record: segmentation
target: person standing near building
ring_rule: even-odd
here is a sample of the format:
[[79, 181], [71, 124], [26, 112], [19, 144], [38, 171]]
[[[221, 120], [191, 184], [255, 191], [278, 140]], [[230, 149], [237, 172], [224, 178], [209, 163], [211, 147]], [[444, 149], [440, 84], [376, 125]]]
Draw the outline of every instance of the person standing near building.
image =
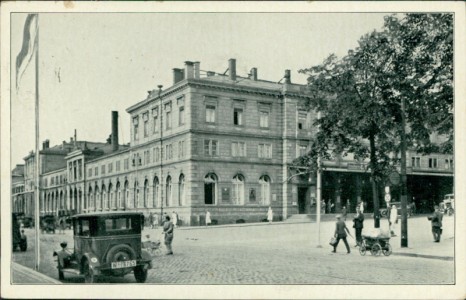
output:
[[353, 228], [355, 228], [355, 232], [356, 240], [357, 243], [356, 246], [360, 246], [362, 242], [362, 237], [361, 233], [362, 233], [364, 219], [364, 215], [361, 213], [360, 208], [358, 205], [356, 208], [356, 214], [353, 220], [354, 224], [353, 223]]
[[333, 211], [334, 204], [330, 198], [329, 203], [329, 209], [328, 207], [329, 213], [330, 213], [334, 212]]
[[273, 212], [270, 206], [269, 206], [267, 214], [267, 219], [270, 225], [272, 223], [273, 219]]
[[363, 215], [364, 212], [364, 210], [365, 206], [364, 208], [365, 204], [364, 201], [361, 201], [360, 204], [360, 210]]
[[343, 206], [341, 214], [342, 214], [343, 221], [346, 221], [347, 215], [347, 210], [345, 206]]
[[163, 225], [164, 242], [166, 247], [167, 251], [166, 255], [173, 255], [172, 247], [172, 243], [174, 235], [174, 226], [172, 222], [171, 223], [170, 218], [167, 214], [165, 217], [165, 221]]
[[334, 235], [336, 239], [336, 243], [333, 245], [333, 249], [332, 253], [336, 253], [336, 249], [341, 238], [344, 242], [347, 250], [347, 254], [350, 254], [350, 250], [346, 237], [347, 237], [347, 233], [350, 234], [350, 233], [345, 223], [342, 219], [341, 215], [337, 215], [337, 219], [335, 231]]
[[432, 233], [434, 238], [434, 242], [440, 242], [440, 240], [442, 232], [442, 222], [443, 216], [439, 209], [439, 208], [438, 204], [437, 206], [436, 204], [434, 213], [430, 216], [428, 218], [431, 222], [432, 229]]
[[398, 211], [396, 205], [392, 205], [392, 207], [390, 211], [389, 212], [389, 223], [391, 235], [393, 237], [397, 236], [396, 235], [395, 230], [396, 232], [396, 225], [398, 221]]
[[322, 200], [321, 207], [322, 205], [321, 210], [324, 215], [326, 212], [326, 205], [325, 200]]
[[211, 217], [210, 212], [206, 210], [205, 221], [205, 225], [208, 226], [210, 225], [212, 221], [211, 222]]
[[172, 211], [172, 215], [171, 217], [174, 227], [177, 228], [178, 218], [177, 213], [174, 211]]

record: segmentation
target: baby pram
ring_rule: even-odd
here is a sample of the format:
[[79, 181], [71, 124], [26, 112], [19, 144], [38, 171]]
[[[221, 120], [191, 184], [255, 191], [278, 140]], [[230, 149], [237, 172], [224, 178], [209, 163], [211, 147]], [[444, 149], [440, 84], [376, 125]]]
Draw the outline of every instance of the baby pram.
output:
[[360, 246], [359, 251], [361, 255], [365, 255], [367, 251], [370, 251], [373, 256], [379, 256], [382, 252], [385, 256], [389, 256], [392, 252], [392, 248], [389, 242], [390, 238], [389, 234], [381, 231], [379, 231], [374, 233], [366, 235], [362, 235], [362, 241]]
[[158, 240], [154, 241], [146, 241], [142, 242], [142, 248], [146, 249], [152, 256], [158, 256], [162, 255], [161, 244], [162, 243]]

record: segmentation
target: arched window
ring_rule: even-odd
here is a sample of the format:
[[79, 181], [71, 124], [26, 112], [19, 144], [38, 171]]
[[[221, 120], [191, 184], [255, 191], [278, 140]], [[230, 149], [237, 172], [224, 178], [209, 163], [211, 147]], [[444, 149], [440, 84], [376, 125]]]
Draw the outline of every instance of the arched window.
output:
[[233, 182], [232, 199], [233, 203], [239, 205], [243, 205], [244, 203], [244, 177], [239, 174], [233, 177]]
[[260, 177], [259, 182], [261, 190], [261, 204], [264, 205], [270, 205], [270, 178], [267, 176], [265, 175]]
[[88, 198], [88, 206], [89, 210], [93, 209], [94, 208], [93, 205], [93, 194], [92, 187], [89, 187]]
[[130, 204], [132, 205], [129, 207], [140, 207], [139, 198], [139, 186], [137, 180], [134, 185], [134, 202]]
[[112, 208], [116, 209], [120, 207], [122, 207], [122, 196], [120, 182], [117, 182], [116, 187], [116, 201], [112, 207]]
[[96, 208], [97, 210], [101, 210], [101, 208], [100, 193], [98, 188], [96, 185], [95, 190], [95, 200]]
[[130, 192], [129, 185], [128, 181], [125, 181], [124, 188], [125, 189], [124, 200], [121, 208], [129, 207]]
[[204, 203], [207, 204], [216, 204], [217, 187], [217, 183], [218, 181], [217, 177], [214, 173], [210, 173], [205, 176], [204, 181], [204, 193], [205, 191], [204, 198]]
[[107, 191], [105, 185], [102, 185], [102, 195], [101, 199], [102, 205], [101, 203], [102, 209], [103, 210], [108, 209], [108, 204]]
[[166, 201], [165, 206], [168, 207], [169, 207], [172, 202], [172, 187], [171, 176], [168, 176], [166, 182]]
[[109, 209], [109, 208], [113, 209], [115, 204], [114, 193], [113, 186], [110, 182], [108, 192], [108, 201], [109, 199], [108, 207], [105, 208]]
[[159, 188], [159, 181], [157, 177], [154, 177], [153, 184], [153, 196], [152, 200], [153, 202], [153, 207], [158, 207]]
[[179, 178], [178, 195], [178, 206], [182, 206], [184, 203], [184, 198], [185, 190], [184, 192], [185, 186], [185, 181], [184, 176], [182, 173]]
[[147, 178], [144, 182], [144, 193], [143, 197], [144, 203], [143, 202], [145, 208], [149, 207], [149, 200], [148, 202], [149, 194], [149, 184]]

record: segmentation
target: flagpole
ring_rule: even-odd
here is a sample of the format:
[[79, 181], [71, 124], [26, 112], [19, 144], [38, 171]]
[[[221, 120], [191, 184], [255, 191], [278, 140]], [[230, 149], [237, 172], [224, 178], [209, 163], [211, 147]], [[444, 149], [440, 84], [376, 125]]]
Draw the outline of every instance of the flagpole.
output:
[[40, 166], [39, 143], [39, 79], [38, 81], [39, 75], [39, 33], [38, 20], [39, 16], [37, 13], [36, 18], [36, 40], [35, 74], [35, 165], [36, 163], [35, 172], [35, 177], [36, 181], [35, 186], [35, 228], [35, 239], [36, 243], [35, 248], [35, 269], [39, 272], [40, 260], [40, 239], [39, 235], [40, 225], [40, 190], [39, 186], [40, 182]]

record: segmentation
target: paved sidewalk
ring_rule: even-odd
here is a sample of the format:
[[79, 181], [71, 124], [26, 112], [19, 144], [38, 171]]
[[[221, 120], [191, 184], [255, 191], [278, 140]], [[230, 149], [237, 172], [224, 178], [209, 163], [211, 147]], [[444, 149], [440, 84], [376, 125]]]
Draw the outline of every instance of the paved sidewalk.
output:
[[34, 270], [21, 265], [14, 262], [11, 263], [12, 276], [11, 280], [12, 284], [61, 284], [61, 282], [45, 275]]
[[[450, 261], [454, 261], [454, 217], [450, 216], [445, 216], [443, 220], [443, 231], [441, 243], [434, 243], [432, 237], [430, 223], [427, 219], [427, 215], [418, 215], [408, 219], [408, 247], [401, 247], [400, 235], [401, 227], [400, 221], [397, 226], [397, 236], [390, 239], [390, 244], [393, 250], [393, 255], [437, 259]], [[283, 221], [279, 222], [274, 222], [270, 224], [266, 222], [216, 225], [210, 226], [177, 227], [177, 230], [213, 230], [222, 228], [233, 227], [268, 226], [287, 226], [299, 224], [296, 222], [290, 222]], [[326, 246], [327, 237], [331, 237], [334, 226], [336, 214], [326, 214], [324, 218], [321, 222], [321, 233], [322, 243]], [[372, 214], [365, 214], [365, 227], [363, 233], [369, 231], [374, 228]], [[312, 215], [310, 220], [303, 219], [303, 223], [309, 223], [316, 227], [315, 215]], [[346, 223], [352, 234], [354, 235], [351, 218], [349, 214]], [[381, 219], [381, 228], [388, 230], [388, 223], [386, 219]]]

